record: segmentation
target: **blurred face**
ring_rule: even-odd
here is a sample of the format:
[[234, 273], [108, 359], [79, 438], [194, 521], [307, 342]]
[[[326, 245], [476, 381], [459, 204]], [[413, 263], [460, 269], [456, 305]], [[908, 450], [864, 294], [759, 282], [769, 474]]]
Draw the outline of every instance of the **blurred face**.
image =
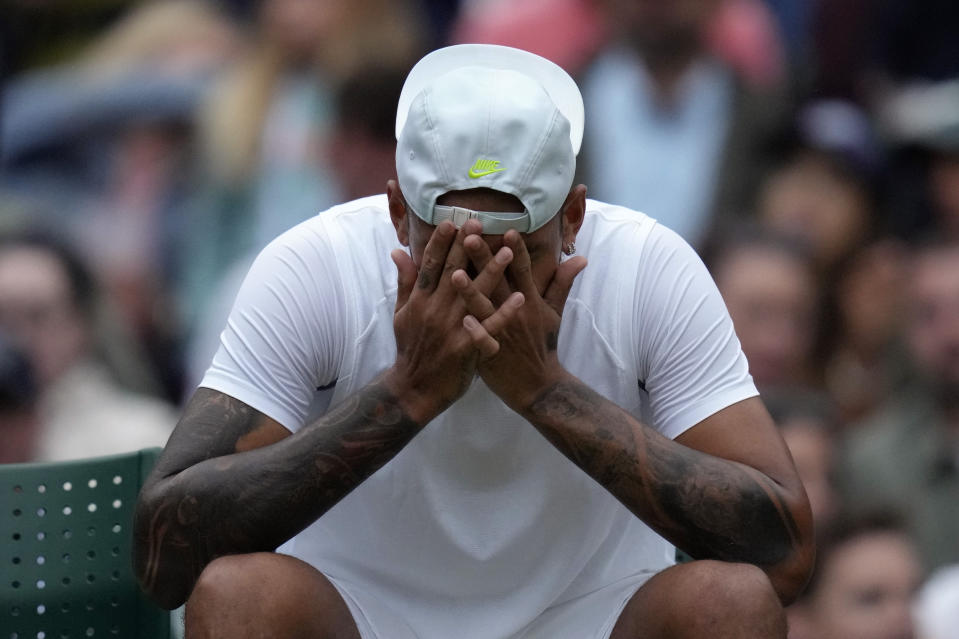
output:
[[314, 58], [323, 42], [343, 24], [350, 9], [347, 2], [343, 0], [266, 0], [261, 7], [261, 22], [265, 33], [272, 42], [277, 43], [288, 59], [300, 62], [309, 62]]
[[959, 393], [959, 244], [948, 248], [935, 249], [923, 252], [916, 257], [908, 290], [909, 302], [907, 321], [907, 335], [913, 356], [921, 371], [934, 383], [941, 386], [948, 392]]
[[808, 496], [815, 524], [820, 527], [829, 520], [835, 511], [837, 499], [832, 479], [834, 452], [833, 443], [825, 425], [810, 417], [796, 417], [779, 425], [782, 436], [792, 456], [798, 473]]
[[861, 354], [867, 357], [884, 348], [900, 331], [902, 315], [902, 301], [905, 284], [906, 254], [902, 247], [892, 241], [881, 241], [875, 244], [859, 249], [855, 258], [844, 272], [839, 275], [838, 288], [838, 303], [844, 326], [843, 339]]
[[688, 55], [702, 48], [708, 26], [719, 4], [717, 0], [606, 0], [606, 10], [608, 21], [614, 30], [618, 30], [645, 55], [656, 61], [676, 56]]
[[921, 569], [914, 549], [907, 539], [895, 532], [874, 532], [852, 539], [835, 550], [825, 565], [819, 588], [809, 606], [813, 631], [811, 635], [821, 639], [912, 639], [914, 635], [911, 617], [911, 607], [921, 580]]
[[31, 248], [10, 248], [0, 251], [0, 327], [20, 342], [27, 351], [41, 386], [45, 386], [71, 366], [84, 350], [86, 342], [86, 329], [82, 318], [71, 299], [68, 278], [58, 260], [43, 250]]
[[848, 251], [863, 234], [867, 221], [868, 212], [863, 194], [852, 184], [833, 171], [827, 163], [814, 157], [800, 158], [772, 176], [765, 185], [760, 196], [759, 216], [769, 227], [806, 240], [812, 246], [821, 267], [828, 267]]
[[814, 330], [816, 296], [814, 281], [807, 267], [791, 256], [771, 248], [759, 247], [743, 247], [728, 257], [719, 266], [715, 278], [732, 318], [744, 352], [749, 362], [750, 371], [758, 385], [774, 385], [801, 381], [811, 352]]
[[354, 199], [382, 192], [382, 184], [395, 173], [395, 143], [384, 143], [359, 127], [347, 127], [334, 130], [329, 140], [327, 152], [329, 164], [339, 180], [345, 199]]

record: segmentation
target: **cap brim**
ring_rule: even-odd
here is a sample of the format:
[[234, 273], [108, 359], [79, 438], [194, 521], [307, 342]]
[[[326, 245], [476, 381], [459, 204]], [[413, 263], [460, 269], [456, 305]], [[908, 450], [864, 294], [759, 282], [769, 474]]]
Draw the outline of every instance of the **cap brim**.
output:
[[547, 59], [526, 51], [505, 46], [485, 44], [461, 44], [438, 49], [423, 57], [411, 70], [404, 84], [398, 103], [395, 134], [398, 140], [403, 129], [413, 100], [437, 78], [446, 73], [462, 67], [475, 66], [516, 71], [527, 75], [536, 81], [544, 88], [559, 111], [566, 117], [570, 125], [570, 140], [574, 154], [578, 154], [582, 141], [584, 125], [584, 108], [582, 96], [574, 80], [560, 67]]

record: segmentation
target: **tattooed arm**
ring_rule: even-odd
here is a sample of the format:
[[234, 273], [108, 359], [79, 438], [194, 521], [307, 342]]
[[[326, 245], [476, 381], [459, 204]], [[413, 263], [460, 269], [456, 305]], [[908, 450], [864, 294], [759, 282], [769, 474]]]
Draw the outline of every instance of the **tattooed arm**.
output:
[[135, 567], [142, 587], [166, 607], [173, 608], [184, 602], [198, 576], [209, 561], [221, 555], [272, 550], [313, 522], [396, 454], [422, 427], [411, 418], [386, 381], [380, 378], [334, 409], [320, 420], [291, 436], [282, 426], [239, 401], [216, 391], [200, 388], [193, 397], [162, 458], [140, 495], [135, 524]]
[[577, 257], [561, 263], [545, 290], [536, 286], [526, 267], [531, 261], [519, 236], [506, 235], [503, 240], [516, 254], [508, 273], [526, 299], [522, 309], [506, 324], [485, 316], [491, 305], [462, 274], [453, 275], [470, 312], [483, 321], [466, 323], [478, 346], [495, 341], [496, 348], [487, 348], [477, 368], [489, 387], [544, 435], [557, 448], [660, 534], [695, 558], [752, 563], [764, 569], [783, 601], [794, 599], [804, 585], [813, 560], [812, 529], [808, 502], [785, 445], [759, 398], [738, 402], [704, 419], [672, 441], [601, 396], [562, 368], [556, 353], [560, 318], [571, 284], [586, 262]]
[[523, 415], [569, 459], [593, 477], [635, 514], [663, 536], [695, 558], [754, 563], [765, 570], [784, 603], [793, 600], [805, 585], [813, 556], [811, 519], [807, 499], [782, 440], [761, 401], [756, 397], [735, 404], [711, 416], [673, 440], [664, 437], [570, 376], [551, 384], [523, 411]]
[[[392, 252], [399, 274], [394, 326], [397, 351], [396, 363], [372, 383], [334, 407], [328, 414], [290, 436], [285, 428], [240, 401], [213, 390], [200, 389], [192, 399], [140, 497], [135, 521], [135, 567], [141, 586], [165, 607], [177, 607], [188, 597], [198, 576], [211, 560], [221, 555], [273, 550], [322, 515], [402, 449], [420, 429], [460, 396], [473, 380], [477, 352], [461, 327], [464, 309], [448, 278], [442, 275], [466, 264], [462, 243], [466, 233], [445, 222], [437, 227], [426, 245], [419, 269], [405, 251]], [[480, 287], [488, 291], [500, 280], [511, 256], [507, 249], [477, 276]], [[516, 306], [506, 305], [496, 313], [507, 318]]]

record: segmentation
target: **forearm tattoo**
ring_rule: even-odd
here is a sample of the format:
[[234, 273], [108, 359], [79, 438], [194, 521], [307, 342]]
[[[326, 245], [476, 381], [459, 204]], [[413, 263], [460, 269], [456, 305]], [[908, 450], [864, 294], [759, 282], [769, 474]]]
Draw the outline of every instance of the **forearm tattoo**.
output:
[[584, 385], [561, 381], [542, 393], [530, 408], [530, 420], [562, 453], [606, 488], [627, 507], [654, 529], [695, 558], [709, 558], [771, 566], [787, 558], [800, 543], [800, 533], [786, 502], [782, 487], [760, 472], [741, 464], [717, 458], [681, 445], [640, 424], [627, 413]]
[[202, 389], [185, 418], [197, 426], [184, 436], [172, 439], [168, 447], [176, 447], [167, 457], [178, 460], [186, 469], [158, 468], [137, 513], [138, 571], [145, 589], [154, 590], [161, 563], [179, 573], [190, 586], [208, 562], [221, 555], [272, 550], [317, 519], [400, 451], [421, 428], [406, 415], [384, 385], [375, 382], [337, 406], [317, 422], [272, 445], [245, 451], [263, 416], [235, 399]]

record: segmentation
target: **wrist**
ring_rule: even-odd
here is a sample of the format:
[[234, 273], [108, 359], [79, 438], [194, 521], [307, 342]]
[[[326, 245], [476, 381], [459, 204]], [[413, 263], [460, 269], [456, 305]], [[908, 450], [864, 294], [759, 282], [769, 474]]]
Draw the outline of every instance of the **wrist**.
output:
[[562, 375], [552, 379], [540, 388], [519, 413], [523, 418], [538, 429], [545, 428], [552, 430], [567, 428], [570, 422], [580, 420], [589, 410], [589, 406], [595, 403], [596, 393], [578, 378], [564, 370]]
[[415, 423], [422, 427], [430, 422], [446, 408], [434, 394], [417, 387], [412, 383], [409, 376], [399, 371], [395, 365], [384, 373], [381, 379], [383, 385], [394, 399], [404, 414]]
[[510, 392], [512, 396], [507, 403], [516, 412], [531, 421], [536, 418], [537, 405], [543, 397], [547, 396], [555, 389], [574, 377], [564, 369], [560, 369], [531, 381], [526, 384], [515, 384]]

